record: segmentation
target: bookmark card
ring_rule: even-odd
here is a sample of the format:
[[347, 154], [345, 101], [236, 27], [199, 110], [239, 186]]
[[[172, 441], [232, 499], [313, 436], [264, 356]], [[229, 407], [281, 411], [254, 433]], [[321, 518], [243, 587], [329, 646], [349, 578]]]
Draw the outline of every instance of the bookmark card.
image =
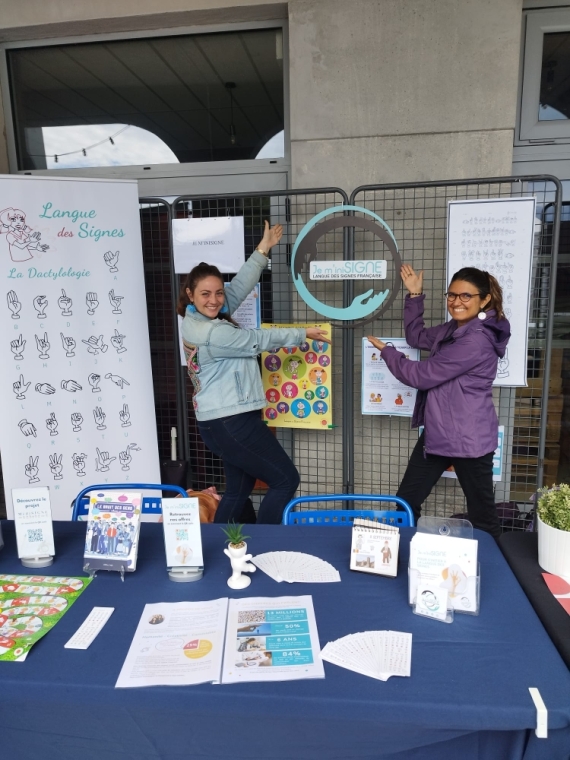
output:
[[322, 659], [344, 668], [352, 670], [363, 675], [385, 681], [392, 676], [410, 677], [411, 671], [411, 660], [412, 634], [394, 631], [367, 631], [348, 635], [333, 642], [328, 642], [321, 652]]
[[36, 488], [12, 489], [12, 496], [17, 544], [19, 558], [51, 557], [55, 555], [52, 517], [48, 487], [38, 487]]
[[252, 558], [252, 562], [261, 570], [278, 582], [285, 581], [291, 583], [295, 582], [314, 583], [341, 582], [339, 572], [329, 563], [322, 559], [306, 553], [285, 551], [269, 552]]
[[203, 567], [203, 558], [200, 523], [199, 504], [198, 498], [194, 497], [186, 498], [162, 498], [163, 523], [166, 552], [167, 567]]

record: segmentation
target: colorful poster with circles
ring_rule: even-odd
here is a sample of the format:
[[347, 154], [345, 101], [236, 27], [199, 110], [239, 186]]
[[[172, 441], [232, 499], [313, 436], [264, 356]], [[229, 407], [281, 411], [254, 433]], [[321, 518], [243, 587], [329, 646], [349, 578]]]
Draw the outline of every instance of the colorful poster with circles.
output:
[[[332, 408], [332, 352], [330, 343], [307, 340], [301, 347], [285, 348], [262, 353], [262, 377], [267, 406], [263, 411], [266, 422], [273, 427], [279, 427], [313, 429], [329, 429], [333, 427]], [[327, 323], [317, 324], [263, 324], [262, 328], [283, 327], [318, 327], [332, 334], [331, 325]]]
[[34, 643], [44, 636], [59, 620], [92, 580], [87, 578], [34, 575], [12, 575], [0, 574], [0, 661], [24, 661]]

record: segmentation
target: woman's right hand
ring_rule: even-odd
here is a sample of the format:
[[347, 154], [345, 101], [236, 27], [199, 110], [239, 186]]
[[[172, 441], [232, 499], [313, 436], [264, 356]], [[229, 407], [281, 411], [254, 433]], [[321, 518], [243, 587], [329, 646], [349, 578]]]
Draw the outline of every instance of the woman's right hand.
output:
[[400, 271], [403, 283], [410, 294], [421, 294], [423, 291], [423, 270], [417, 274], [411, 265], [403, 264]]
[[311, 340], [322, 341], [331, 344], [331, 340], [328, 336], [328, 332], [319, 328], [316, 327], [312, 328], [306, 328], [306, 339]]

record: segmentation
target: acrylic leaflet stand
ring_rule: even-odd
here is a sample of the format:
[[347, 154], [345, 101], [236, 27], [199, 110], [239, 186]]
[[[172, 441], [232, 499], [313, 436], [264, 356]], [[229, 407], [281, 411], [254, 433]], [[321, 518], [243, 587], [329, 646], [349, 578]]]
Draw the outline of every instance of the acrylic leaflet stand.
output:
[[[467, 578], [468, 583], [475, 583], [475, 609], [465, 609], [458, 605], [454, 607], [448, 607], [445, 618], [434, 616], [424, 609], [419, 609], [415, 591], [422, 582], [421, 574], [417, 569], [408, 568], [409, 588], [409, 602], [415, 614], [425, 617], [431, 617], [447, 623], [453, 623], [455, 613], [478, 615], [480, 608], [480, 565], [477, 561], [477, 576], [473, 578]], [[468, 520], [451, 518], [429, 517], [421, 517], [417, 524], [417, 532], [434, 535], [468, 539], [473, 539], [473, 526]], [[425, 602], [419, 606], [425, 608]], [[434, 600], [433, 605], [438, 605]]]

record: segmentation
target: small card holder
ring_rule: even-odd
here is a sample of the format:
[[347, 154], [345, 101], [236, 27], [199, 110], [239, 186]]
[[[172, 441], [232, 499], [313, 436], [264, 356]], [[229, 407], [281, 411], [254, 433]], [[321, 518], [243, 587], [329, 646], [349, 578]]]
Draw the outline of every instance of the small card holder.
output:
[[[408, 583], [409, 603], [415, 614], [449, 623], [453, 622], [455, 613], [478, 615], [480, 610], [480, 563], [477, 562], [477, 576], [464, 576], [458, 579], [456, 584], [450, 579], [450, 589], [445, 589], [437, 582], [422, 575], [418, 569], [408, 566]], [[468, 539], [473, 539], [473, 526], [468, 520], [436, 517], [423, 517], [418, 520], [417, 532], [441, 536]]]

